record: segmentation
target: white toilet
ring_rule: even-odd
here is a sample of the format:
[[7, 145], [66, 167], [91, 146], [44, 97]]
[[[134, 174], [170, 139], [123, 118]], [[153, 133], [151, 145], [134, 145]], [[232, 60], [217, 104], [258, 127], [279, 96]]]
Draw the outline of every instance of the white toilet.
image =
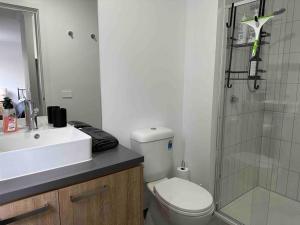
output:
[[148, 190], [152, 193], [149, 209], [146, 220], [146, 225], [206, 225], [209, 221], [214, 211], [213, 197], [207, 190], [200, 186], [189, 181], [174, 177], [170, 179], [167, 178], [171, 171], [172, 165], [172, 151], [174, 135], [173, 131], [167, 128], [159, 127], [157, 128], [153, 128], [138, 130], [132, 133], [131, 140], [131, 144], [132, 150], [136, 151], [144, 156], [144, 179], [147, 185]]

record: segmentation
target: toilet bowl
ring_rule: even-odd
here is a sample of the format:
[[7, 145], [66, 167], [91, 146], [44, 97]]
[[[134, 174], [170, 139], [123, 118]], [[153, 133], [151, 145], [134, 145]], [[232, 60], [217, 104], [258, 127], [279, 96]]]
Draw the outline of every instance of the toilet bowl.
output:
[[214, 211], [213, 199], [210, 193], [202, 187], [191, 182], [178, 178], [173, 178], [169, 179], [163, 179], [159, 181], [152, 182], [147, 184], [149, 191], [153, 194], [145, 225], [206, 225], [210, 220]]
[[213, 198], [211, 194], [201, 186], [186, 180], [181, 179], [176, 177], [168, 179], [172, 168], [172, 160], [174, 132], [171, 129], [162, 127], [155, 127], [134, 131], [131, 136], [131, 144], [132, 150], [141, 154], [144, 156], [144, 180], [150, 193], [150, 204], [148, 214], [146, 218], [146, 225], [206, 225], [209, 221], [214, 211], [214, 207]]

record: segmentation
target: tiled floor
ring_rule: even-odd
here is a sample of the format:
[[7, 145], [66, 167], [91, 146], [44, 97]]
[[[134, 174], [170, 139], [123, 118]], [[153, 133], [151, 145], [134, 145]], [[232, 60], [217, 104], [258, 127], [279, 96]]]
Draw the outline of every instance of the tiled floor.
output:
[[299, 225], [300, 217], [300, 202], [295, 201], [284, 197], [280, 195], [273, 192], [270, 192], [262, 188], [258, 187], [245, 194], [228, 205], [222, 209], [222, 211], [246, 225]]

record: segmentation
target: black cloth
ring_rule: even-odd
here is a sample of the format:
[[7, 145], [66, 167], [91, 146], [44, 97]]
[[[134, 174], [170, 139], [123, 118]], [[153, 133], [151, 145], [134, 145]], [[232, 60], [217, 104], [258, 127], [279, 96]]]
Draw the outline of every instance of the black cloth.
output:
[[118, 146], [119, 142], [115, 137], [108, 133], [100, 129], [99, 129], [92, 127], [84, 127], [79, 129], [82, 131], [92, 137], [92, 151], [94, 152], [98, 152], [105, 151], [111, 149], [112, 149]]
[[78, 121], [70, 121], [67, 123], [73, 126], [78, 129], [86, 127], [93, 127], [89, 124], [84, 122]]

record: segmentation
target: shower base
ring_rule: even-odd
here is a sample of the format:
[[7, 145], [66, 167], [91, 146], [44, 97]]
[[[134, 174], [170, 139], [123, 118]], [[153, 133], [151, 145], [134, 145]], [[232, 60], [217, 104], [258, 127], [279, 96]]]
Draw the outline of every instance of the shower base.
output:
[[222, 212], [237, 220], [243, 224], [248, 225], [300, 225], [300, 202], [289, 199], [278, 194], [273, 192], [268, 191], [260, 187], [257, 187], [230, 203], [220, 210]]

